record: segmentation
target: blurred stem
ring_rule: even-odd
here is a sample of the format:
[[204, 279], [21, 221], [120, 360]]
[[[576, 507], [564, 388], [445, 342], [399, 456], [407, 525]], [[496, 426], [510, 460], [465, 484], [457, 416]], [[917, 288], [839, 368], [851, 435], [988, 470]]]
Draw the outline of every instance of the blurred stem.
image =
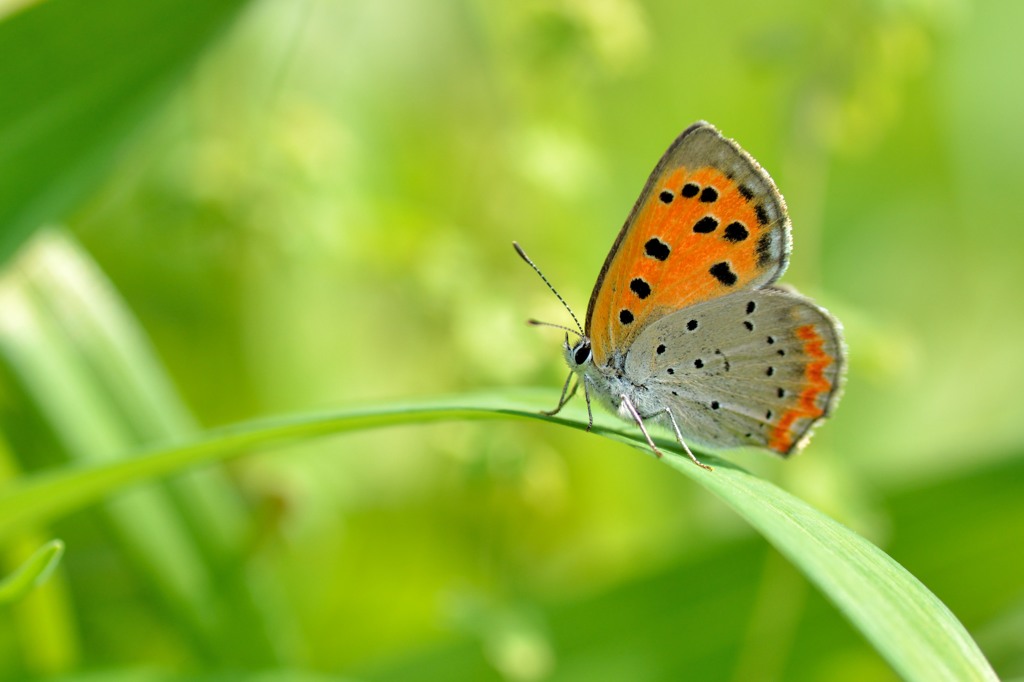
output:
[[[21, 567], [36, 564], [28, 570], [35, 575], [27, 591], [9, 607], [17, 626], [16, 630], [22, 662], [26, 673], [32, 676], [47, 676], [70, 672], [80, 660], [80, 649], [70, 597], [63, 571], [59, 568], [58, 563], [64, 549], [62, 541], [54, 540], [40, 547], [37, 534], [26, 533], [14, 543], [9, 553], [11, 557], [32, 556]], [[7, 600], [0, 594], [0, 603]]]
[[[119, 459], [149, 443], [193, 438], [198, 429], [134, 317], [88, 254], [62, 230], [45, 230], [21, 251], [16, 263], [0, 276], [0, 359], [22, 387], [28, 402], [37, 407], [70, 462], [88, 464]], [[274, 586], [256, 572], [247, 572], [238, 542], [248, 531], [248, 513], [233, 484], [221, 470], [211, 469], [183, 474], [163, 485], [134, 489], [103, 506], [116, 545], [146, 581], [155, 586], [181, 630], [201, 655], [212, 657], [220, 650], [254, 656], [244, 664], [269, 665], [283, 661], [282, 648], [266, 636], [269, 628], [292, 622], [287, 618], [275, 619], [272, 626], [263, 612], [274, 598]], [[238, 638], [254, 643], [243, 650], [226, 647], [223, 638]], [[20, 454], [26, 463], [33, 460], [32, 446]]]
[[[73, 669], [79, 660], [79, 645], [71, 604], [63, 574], [57, 565], [63, 552], [63, 544], [58, 539], [45, 544], [39, 533], [26, 530], [16, 536], [6, 554], [8, 566], [15, 567], [10, 575], [0, 581], [0, 607], [8, 603], [15, 626], [14, 630], [19, 638], [22, 663], [27, 674], [38, 676], [46, 676], [64, 673]], [[0, 433], [0, 484], [15, 479], [17, 469], [5, 439]]]
[[63, 542], [59, 540], [52, 540], [28, 555], [27, 559], [23, 560], [13, 573], [0, 581], [0, 604], [7, 604], [15, 602], [21, 599], [35, 587], [44, 583], [54, 571], [64, 552]]

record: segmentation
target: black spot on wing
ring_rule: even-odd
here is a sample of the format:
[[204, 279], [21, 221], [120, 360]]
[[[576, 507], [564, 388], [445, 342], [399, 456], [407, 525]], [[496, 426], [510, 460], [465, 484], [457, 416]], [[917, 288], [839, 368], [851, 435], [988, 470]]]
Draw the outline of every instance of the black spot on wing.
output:
[[713, 232], [717, 227], [719, 223], [718, 220], [711, 216], [705, 216], [696, 222], [693, 227], [693, 232], [698, 233], [702, 233], [704, 234]]
[[743, 241], [749, 236], [749, 232], [743, 224], [739, 222], [731, 222], [726, 228], [723, 235], [726, 240], [735, 243]]
[[713, 187], [709, 186], [704, 188], [700, 195], [700, 201], [704, 203], [712, 203], [718, 199], [718, 191]]
[[637, 277], [630, 282], [630, 289], [636, 296], [642, 300], [647, 298], [651, 293], [651, 287], [643, 278]]
[[763, 226], [767, 225], [769, 221], [768, 217], [767, 212], [763, 205], [760, 204], [755, 207], [755, 212], [759, 226]]
[[669, 256], [671, 251], [668, 245], [656, 237], [649, 239], [645, 244], [645, 252], [648, 257], [654, 258], [660, 261], [665, 261]]
[[619, 314], [619, 318], [621, 323], [625, 325], [634, 322], [634, 315], [630, 310], [626, 309], [622, 309]]
[[700, 189], [698, 185], [694, 183], [686, 183], [681, 190], [680, 193], [684, 198], [693, 198], [699, 193]]
[[674, 195], [671, 191], [664, 190], [658, 195], [661, 201], [666, 204], [670, 204], [674, 199]]
[[720, 262], [715, 264], [709, 269], [709, 273], [725, 286], [733, 286], [737, 281], [737, 275], [732, 271], [728, 262]]

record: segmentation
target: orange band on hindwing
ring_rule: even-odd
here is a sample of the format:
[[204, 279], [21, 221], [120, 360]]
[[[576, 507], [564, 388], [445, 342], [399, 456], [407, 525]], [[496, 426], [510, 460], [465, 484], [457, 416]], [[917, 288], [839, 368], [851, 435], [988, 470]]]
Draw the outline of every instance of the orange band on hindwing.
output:
[[798, 419], [805, 418], [812, 421], [824, 414], [824, 408], [819, 407], [817, 402], [820, 395], [830, 393], [833, 384], [825, 377], [824, 371], [834, 360], [824, 349], [824, 341], [812, 324], [797, 327], [796, 336], [804, 342], [804, 351], [811, 359], [806, 366], [804, 372], [806, 383], [800, 394], [797, 405], [784, 412], [773, 430], [768, 446], [782, 454], [790, 451], [796, 440], [791, 430]]

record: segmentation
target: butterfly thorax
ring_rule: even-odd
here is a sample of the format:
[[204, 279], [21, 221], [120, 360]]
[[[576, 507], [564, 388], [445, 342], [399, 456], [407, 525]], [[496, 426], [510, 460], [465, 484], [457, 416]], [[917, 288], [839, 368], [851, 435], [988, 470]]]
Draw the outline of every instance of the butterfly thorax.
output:
[[655, 414], [661, 410], [653, 403], [647, 387], [635, 383], [627, 378], [625, 370], [625, 355], [618, 351], [613, 351], [601, 366], [595, 363], [589, 337], [583, 337], [573, 347], [566, 342], [564, 349], [565, 359], [571, 370], [579, 376], [587, 392], [609, 408], [627, 418], [628, 414], [622, 404], [622, 396], [626, 395], [644, 416]]

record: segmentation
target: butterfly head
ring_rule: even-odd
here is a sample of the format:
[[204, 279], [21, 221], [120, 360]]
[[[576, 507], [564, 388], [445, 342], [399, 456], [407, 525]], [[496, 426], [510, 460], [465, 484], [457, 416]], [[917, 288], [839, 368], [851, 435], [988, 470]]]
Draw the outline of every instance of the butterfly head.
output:
[[570, 344], [569, 337], [566, 333], [564, 348], [567, 362], [571, 368], [575, 369], [583, 366], [591, 362], [593, 357], [590, 339], [586, 336], [581, 336], [574, 344]]

